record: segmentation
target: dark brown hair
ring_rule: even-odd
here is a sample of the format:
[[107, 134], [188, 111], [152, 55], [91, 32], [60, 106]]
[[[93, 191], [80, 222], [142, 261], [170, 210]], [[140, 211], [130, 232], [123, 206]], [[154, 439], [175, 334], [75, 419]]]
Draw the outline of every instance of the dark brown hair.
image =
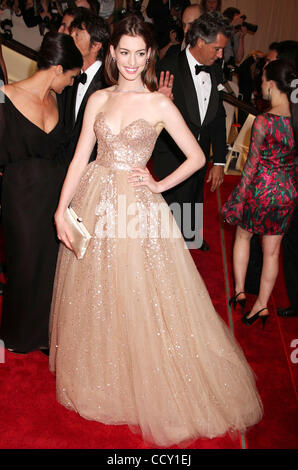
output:
[[73, 21], [71, 24], [71, 28], [77, 28], [81, 30], [86, 30], [90, 37], [90, 46], [95, 43], [101, 43], [101, 47], [98, 52], [97, 59], [102, 60], [105, 54], [106, 48], [109, 38], [109, 32], [108, 27], [103, 18], [95, 15], [92, 11], [87, 9], [81, 6], [79, 12], [75, 16]]
[[198, 40], [200, 38], [207, 44], [215, 42], [218, 34], [220, 33], [229, 38], [231, 36], [233, 28], [229, 23], [229, 21], [220, 13], [216, 11], [212, 12], [209, 12], [202, 15], [192, 23], [188, 32], [188, 41], [191, 47], [195, 47]]
[[[155, 91], [158, 89], [155, 71], [155, 64], [156, 48], [153, 36], [150, 27], [139, 17], [135, 15], [129, 15], [115, 25], [112, 37], [111, 37], [109, 46], [112, 45], [116, 49], [122, 36], [126, 35], [134, 37], [141, 36], [145, 42], [147, 51], [151, 47], [151, 51], [149, 59], [141, 75], [144, 85], [151, 91]], [[114, 85], [118, 83], [118, 78], [119, 74], [117, 64], [112, 60], [112, 56], [110, 51], [110, 47], [108, 47], [105, 62], [105, 79], [107, 84]]]
[[37, 63], [37, 68], [40, 70], [47, 70], [52, 66], [61, 65], [64, 72], [70, 70], [77, 68], [81, 68], [83, 64], [83, 59], [81, 53], [77, 48], [72, 37], [66, 34], [50, 31], [44, 37], [38, 54]]
[[295, 141], [296, 145], [296, 149], [298, 149], [298, 113], [297, 92], [294, 87], [297, 86], [298, 74], [293, 63], [283, 59], [279, 59], [270, 62], [265, 66], [264, 71], [267, 81], [273, 80], [277, 87], [281, 92], [286, 94], [289, 101], [292, 120], [292, 124]]

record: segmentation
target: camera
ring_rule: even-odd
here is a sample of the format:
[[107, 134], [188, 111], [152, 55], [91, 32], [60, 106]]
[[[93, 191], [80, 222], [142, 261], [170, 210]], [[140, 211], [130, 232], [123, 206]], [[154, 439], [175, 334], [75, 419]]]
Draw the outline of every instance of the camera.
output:
[[[254, 33], [256, 33], [258, 29], [258, 25], [252, 24], [245, 21], [247, 19], [246, 15], [243, 15], [240, 17], [243, 21], [242, 26], [245, 26], [249, 32]], [[241, 25], [239, 25], [235, 27], [236, 32], [241, 30]]]
[[13, 27], [13, 24], [11, 20], [7, 19], [6, 19], [1, 22], [0, 23], [0, 28], [3, 30], [3, 34], [4, 38], [9, 40], [12, 39], [12, 32], [11, 28]]

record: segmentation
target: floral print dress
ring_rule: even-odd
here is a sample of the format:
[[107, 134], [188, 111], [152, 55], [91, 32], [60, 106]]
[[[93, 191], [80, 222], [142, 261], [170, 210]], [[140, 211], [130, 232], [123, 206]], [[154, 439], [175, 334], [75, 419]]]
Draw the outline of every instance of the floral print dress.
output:
[[250, 149], [240, 182], [229, 197], [222, 209], [223, 216], [229, 224], [238, 224], [244, 229], [250, 232], [263, 235], [274, 235], [283, 234], [287, 229], [294, 209], [297, 196], [295, 169], [295, 155], [296, 151], [291, 118], [269, 113], [265, 113], [256, 117], [252, 129]]

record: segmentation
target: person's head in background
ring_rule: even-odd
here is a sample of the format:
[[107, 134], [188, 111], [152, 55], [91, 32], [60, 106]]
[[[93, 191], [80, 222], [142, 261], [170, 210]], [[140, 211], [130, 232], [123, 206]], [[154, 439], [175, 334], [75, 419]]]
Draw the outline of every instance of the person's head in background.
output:
[[201, 7], [204, 13], [212, 11], [221, 11], [221, 0], [202, 0], [201, 3]]
[[86, 8], [90, 10], [96, 15], [100, 14], [99, 13], [100, 6], [98, 1], [96, 0], [75, 0], [75, 5], [78, 7], [82, 7]]
[[282, 59], [290, 61], [293, 64], [297, 71], [298, 71], [298, 41], [291, 40], [287, 40], [279, 43], [278, 50], [278, 59]]
[[277, 51], [279, 42], [274, 42], [270, 44], [269, 49], [267, 54], [267, 58], [266, 63], [268, 63], [272, 61], [277, 59], [278, 52]]
[[59, 26], [58, 32], [70, 35], [71, 33], [71, 25], [74, 20], [77, 16], [81, 14], [81, 8], [73, 7], [74, 8], [69, 8], [65, 10], [63, 16], [60, 27]]
[[191, 25], [194, 21], [200, 17], [203, 12], [202, 7], [198, 4], [194, 4], [185, 8], [182, 14], [182, 24], [184, 33], [184, 37], [186, 40], [186, 35], [189, 30]]
[[292, 63], [298, 71], [298, 41], [290, 40], [279, 42], [275, 42], [269, 45], [269, 50], [267, 56], [267, 63], [271, 62], [271, 61], [279, 59], [283, 59], [288, 61]]
[[228, 7], [230, 8], [225, 9], [223, 13], [223, 16], [227, 18], [230, 22], [233, 27], [235, 27], [243, 24], [243, 18], [241, 18], [242, 15], [239, 9], [232, 7]]
[[107, 25], [103, 19], [85, 8], [81, 8], [80, 14], [76, 16], [71, 25], [71, 35], [73, 38], [77, 47], [80, 51], [83, 57], [84, 62], [83, 67], [83, 72], [97, 60], [103, 60], [106, 48], [109, 38], [109, 33]]

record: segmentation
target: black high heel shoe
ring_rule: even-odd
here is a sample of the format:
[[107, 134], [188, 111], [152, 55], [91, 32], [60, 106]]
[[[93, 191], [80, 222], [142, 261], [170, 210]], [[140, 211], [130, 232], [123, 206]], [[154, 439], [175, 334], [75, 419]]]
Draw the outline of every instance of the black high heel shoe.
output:
[[251, 313], [249, 312], [247, 312], [245, 316], [242, 319], [242, 321], [245, 325], [250, 326], [256, 321], [259, 319], [261, 319], [262, 323], [262, 330], [264, 330], [266, 322], [269, 316], [269, 314], [265, 315], [260, 315], [261, 312], [268, 309], [269, 308], [265, 307], [261, 309], [256, 313], [256, 314], [249, 318], [246, 317]]
[[241, 294], [245, 294], [245, 292], [239, 292], [229, 299], [229, 304], [230, 306], [233, 305], [233, 308], [236, 309], [236, 305], [239, 304], [241, 307], [241, 311], [242, 315], [244, 315], [244, 311], [246, 302], [246, 298], [244, 299], [239, 299], [238, 301], [237, 297]]
[[10, 348], [6, 349], [10, 352], [14, 353], [15, 354], [20, 354], [25, 355], [28, 353], [25, 351], [19, 350]]

